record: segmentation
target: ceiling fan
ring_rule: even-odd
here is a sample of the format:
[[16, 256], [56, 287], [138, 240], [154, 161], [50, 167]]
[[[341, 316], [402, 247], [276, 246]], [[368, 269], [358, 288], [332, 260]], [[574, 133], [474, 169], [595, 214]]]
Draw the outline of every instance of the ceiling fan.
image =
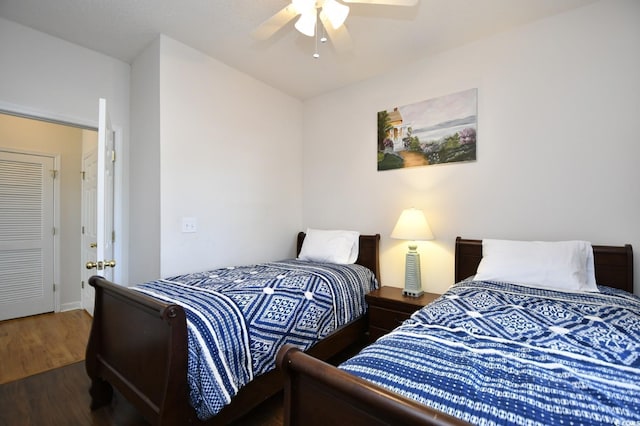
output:
[[[295, 18], [299, 16], [294, 26], [300, 32], [308, 37], [318, 36], [317, 26], [319, 20], [322, 24], [322, 28], [331, 41], [338, 52], [344, 52], [351, 49], [351, 38], [344, 24], [350, 9], [347, 5], [334, 0], [291, 0], [291, 3], [282, 9], [264, 22], [252, 33], [253, 37], [259, 40], [266, 40]], [[419, 0], [342, 0], [343, 3], [354, 3], [397, 6], [415, 6]], [[319, 57], [317, 49], [313, 56]]]

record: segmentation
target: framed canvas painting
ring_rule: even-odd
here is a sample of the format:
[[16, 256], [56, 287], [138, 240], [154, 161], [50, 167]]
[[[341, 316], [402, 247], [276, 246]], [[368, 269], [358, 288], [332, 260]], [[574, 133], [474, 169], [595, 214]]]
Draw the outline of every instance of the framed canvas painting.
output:
[[464, 91], [420, 102], [378, 112], [377, 120], [378, 126], [378, 170], [386, 170], [476, 160], [477, 130], [477, 88]]

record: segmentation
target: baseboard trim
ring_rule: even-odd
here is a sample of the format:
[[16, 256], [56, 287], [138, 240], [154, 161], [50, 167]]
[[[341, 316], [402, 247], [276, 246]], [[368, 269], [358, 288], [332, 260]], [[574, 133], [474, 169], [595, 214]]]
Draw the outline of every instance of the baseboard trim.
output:
[[61, 304], [60, 308], [60, 312], [64, 312], [73, 310], [82, 309], [81, 303], [82, 302], [78, 301], [76, 302]]

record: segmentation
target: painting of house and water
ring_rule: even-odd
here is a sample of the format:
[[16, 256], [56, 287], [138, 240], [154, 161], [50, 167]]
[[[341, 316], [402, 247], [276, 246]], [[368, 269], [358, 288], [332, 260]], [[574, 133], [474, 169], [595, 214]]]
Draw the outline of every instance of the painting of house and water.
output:
[[384, 111], [378, 112], [378, 171], [428, 165], [476, 160], [477, 106], [477, 90], [476, 88]]

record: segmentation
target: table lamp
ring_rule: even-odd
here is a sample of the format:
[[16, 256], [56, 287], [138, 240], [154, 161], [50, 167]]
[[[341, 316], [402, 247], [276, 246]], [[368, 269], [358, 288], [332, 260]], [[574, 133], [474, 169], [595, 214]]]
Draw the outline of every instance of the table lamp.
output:
[[409, 250], [406, 255], [405, 274], [405, 284], [403, 294], [408, 296], [417, 297], [423, 294], [421, 283], [420, 264], [420, 258], [415, 241], [420, 240], [431, 240], [434, 238], [423, 211], [415, 208], [412, 208], [403, 210], [390, 236], [395, 239], [411, 240], [408, 246]]

